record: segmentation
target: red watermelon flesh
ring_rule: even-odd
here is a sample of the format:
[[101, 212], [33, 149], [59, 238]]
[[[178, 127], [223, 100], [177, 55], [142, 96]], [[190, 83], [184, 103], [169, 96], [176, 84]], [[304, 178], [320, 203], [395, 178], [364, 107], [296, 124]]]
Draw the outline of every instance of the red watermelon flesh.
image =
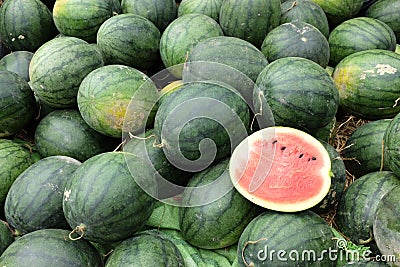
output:
[[329, 191], [331, 183], [331, 162], [328, 152], [318, 140], [306, 133], [290, 127], [269, 127], [254, 133], [241, 142], [232, 155], [230, 162], [230, 175], [236, 189], [245, 197], [254, 203], [268, 209], [287, 212], [293, 212], [307, 209], [319, 203]]

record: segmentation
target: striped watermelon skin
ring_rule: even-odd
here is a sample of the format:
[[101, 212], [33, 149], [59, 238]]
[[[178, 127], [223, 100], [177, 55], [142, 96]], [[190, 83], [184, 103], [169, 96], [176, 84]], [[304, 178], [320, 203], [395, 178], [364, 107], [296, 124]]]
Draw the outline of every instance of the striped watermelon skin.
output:
[[[209, 38], [197, 44], [191, 51], [187, 60], [188, 62], [203, 61], [207, 61], [221, 63], [236, 69], [249, 77], [254, 82], [263, 69], [268, 65], [268, 61], [258, 48], [246, 41], [235, 37], [221, 36]], [[228, 78], [232, 80], [232, 77]]]
[[342, 22], [346, 20], [350, 19], [356, 15], [361, 9], [364, 3], [364, 0], [310, 0], [317, 4], [323, 9], [327, 16], [331, 29]]
[[374, 49], [381, 49], [394, 51], [396, 46], [396, 37], [392, 29], [387, 25], [379, 20], [365, 17], [358, 17], [346, 21], [337, 26], [330, 34], [328, 39], [330, 50], [330, 66], [335, 66], [345, 57], [356, 52]]
[[313, 25], [299, 21], [284, 23], [275, 28], [268, 33], [263, 42], [261, 48], [262, 53], [266, 56], [267, 60], [271, 62], [284, 57], [300, 57], [310, 59], [325, 68], [328, 64], [330, 56], [330, 50], [328, 42], [324, 35], [315, 27]]
[[0, 35], [2, 40], [12, 51], [25, 50], [33, 52], [37, 50], [41, 45], [56, 36], [58, 32], [54, 24], [51, 12], [49, 10], [40, 0], [7, 0], [1, 5], [0, 12]]
[[34, 163], [34, 161], [29, 150], [30, 149], [25, 148], [19, 144], [7, 139], [0, 139], [0, 204], [4, 204], [6, 197], [8, 191], [12, 184], [19, 175], [27, 168]]
[[65, 219], [62, 207], [62, 203], [64, 188], [66, 183], [80, 164], [80, 162], [70, 157], [58, 156], [52, 156], [40, 160], [32, 165], [19, 175], [12, 185], [7, 195], [5, 203], [5, 215], [8, 223], [20, 234], [25, 234], [40, 229], [51, 228], [70, 229]]
[[0, 71], [0, 137], [5, 137], [13, 135], [24, 127], [33, 119], [36, 101], [27, 81], [26, 81], [15, 73], [8, 71]]
[[[218, 249], [227, 247], [237, 243], [239, 238], [247, 224], [259, 214], [261, 209], [245, 198], [237, 191], [233, 189], [229, 190], [234, 185], [230, 182], [229, 173], [227, 170], [229, 160], [224, 160], [219, 163], [210, 167], [203, 171], [193, 176], [183, 193], [183, 197], [187, 203], [191, 203], [191, 198], [198, 198], [207, 199], [208, 196], [220, 193], [222, 197], [213, 202], [201, 206], [189, 207], [181, 207], [179, 211], [179, 220], [181, 232], [185, 240], [194, 246], [205, 249]], [[218, 179], [226, 179], [227, 183], [222, 184], [213, 190], [201, 193], [194, 192], [189, 188], [193, 187], [197, 188], [214, 182]], [[224, 195], [223, 192], [229, 192]]]
[[0, 221], [0, 256], [4, 251], [14, 240], [13, 234], [12, 233], [8, 226], [6, 225], [7, 223], [1, 220]]
[[280, 24], [297, 21], [302, 21], [310, 24], [317, 28], [328, 40], [329, 34], [329, 24], [326, 15], [321, 7], [317, 4], [311, 1], [306, 1], [290, 0], [288, 1], [284, 1], [281, 6], [282, 13], [281, 15]]
[[34, 54], [31, 61], [29, 70], [30, 80], [30, 84], [33, 90], [40, 100], [56, 108], [64, 108], [76, 106], [76, 99], [79, 86], [85, 76], [93, 70], [104, 65], [103, 57], [98, 49], [81, 39], [73, 37], [58, 37], [42, 45]]
[[187, 14], [176, 19], [170, 23], [161, 36], [160, 45], [160, 50], [161, 58], [165, 66], [168, 67], [184, 63], [193, 47], [203, 40], [213, 37], [222, 36], [223, 34], [222, 29], [216, 21], [206, 15], [193, 13], [191, 14]]
[[400, 138], [398, 133], [400, 129], [400, 116], [398, 113], [393, 119], [393, 120], [389, 122], [387, 127], [383, 134], [384, 150], [384, 158], [388, 168], [393, 171], [396, 175], [400, 176], [400, 160], [399, 149], [398, 151], [399, 146]]
[[171, 241], [158, 232], [158, 230], [148, 230], [139, 233], [130, 238], [127, 239], [118, 244], [107, 260], [105, 267], [140, 266], [170, 266], [181, 267], [185, 266], [183, 258], [176, 245]]
[[241, 38], [251, 43], [259, 48], [268, 32], [279, 25], [281, 14], [281, 6], [279, 0], [261, 1], [263, 0], [225, 0], [222, 4], [219, 16], [219, 22], [225, 35]]
[[64, 110], [56, 110], [51, 112], [43, 118], [40, 121], [35, 130], [34, 138], [37, 149], [41, 156], [45, 157], [61, 155], [71, 157], [83, 162], [91, 157], [104, 152], [112, 150], [115, 143], [114, 140], [101, 134], [90, 127], [83, 119], [78, 110], [72, 109], [66, 109]]
[[33, 53], [28, 51], [16, 51], [14, 52], [9, 54], [0, 59], [0, 70], [7, 70], [15, 73], [26, 80], [27, 81], [29, 81], [29, 65], [31, 60], [33, 56]]
[[1, 266], [56, 266], [60, 267], [83, 266], [88, 266], [99, 267], [103, 266], [100, 255], [92, 245], [85, 240], [69, 240], [69, 230], [57, 229], [42, 229], [24, 235], [12, 243], [4, 252], [0, 258], [0, 262]]
[[[379, 171], [381, 167], [382, 151], [382, 144], [385, 132], [391, 121], [390, 119], [383, 119], [369, 122], [357, 128], [346, 141], [345, 149], [342, 152], [343, 157], [346, 158], [345, 163], [348, 170], [353, 176], [359, 177], [370, 172]], [[384, 166], [387, 170], [386, 158]]]
[[347, 112], [358, 117], [370, 120], [375, 120], [387, 118], [392, 118], [400, 112], [400, 107], [397, 103], [400, 92], [400, 55], [391, 51], [376, 49], [371, 50], [361, 51], [348, 56], [339, 63], [335, 68], [333, 74], [333, 78], [338, 89], [340, 106]]
[[152, 125], [154, 117], [152, 110], [158, 99], [158, 93], [157, 89], [151, 80], [145, 74], [138, 70], [124, 65], [108, 65], [97, 69], [88, 74], [83, 80], [79, 87], [77, 99], [79, 110], [83, 118], [88, 125], [97, 131], [107, 136], [118, 138], [122, 136], [123, 132], [130, 132], [133, 134], [144, 131], [146, 124]]
[[[277, 60], [266, 66], [259, 76], [256, 82], [257, 86], [262, 92], [274, 116], [275, 125], [297, 128], [310, 133], [326, 125], [331, 122], [337, 111], [339, 102], [339, 96], [336, 87], [328, 73], [318, 64], [308, 59], [296, 57], [286, 57]], [[260, 96], [254, 95], [256, 110], [260, 110]]]
[[179, 17], [186, 14], [193, 13], [197, 13], [206, 15], [218, 22], [219, 20], [219, 15], [221, 7], [223, 1], [221, 0], [211, 0], [207, 1], [197, 0], [184, 0], [179, 4], [178, 11], [178, 15]]
[[142, 185], [146, 186], [145, 189], [155, 194], [156, 187], [152, 171], [146, 163], [139, 157], [129, 153], [121, 152], [107, 152], [93, 157], [81, 164], [67, 183], [64, 191], [63, 202], [63, 208], [65, 217], [71, 228], [76, 229], [78, 226], [78, 234], [80, 234], [89, 241], [99, 243], [113, 243], [127, 238], [136, 233], [145, 223], [150, 216], [154, 208], [155, 200], [150, 196], [137, 184], [136, 180], [140, 180]]
[[103, 54], [106, 64], [121, 64], [137, 68], [142, 70], [150, 68], [158, 62], [159, 58], [159, 44], [161, 36], [160, 32], [156, 26], [149, 20], [141, 16], [134, 14], [122, 14], [113, 17], [105, 21], [98, 30], [97, 37], [97, 44]]
[[174, 0], [154, 0], [148, 1], [126, 0], [121, 1], [122, 14], [131, 13], [139, 15], [148, 19], [155, 24], [160, 31], [163, 31], [177, 16], [177, 6]]
[[54, 5], [53, 10], [53, 16], [54, 22], [57, 28], [63, 35], [76, 37], [84, 40], [88, 42], [95, 42], [98, 29], [100, 28], [101, 24], [109, 18], [113, 16], [113, 4], [111, 0], [57, 0]]
[[400, 185], [400, 181], [394, 173], [387, 171], [382, 171], [378, 172], [371, 172], [357, 179], [346, 189], [337, 208], [336, 217], [337, 228], [354, 243], [357, 244], [363, 244], [368, 243], [368, 246], [374, 247], [374, 242], [371, 238], [373, 237], [372, 234], [373, 221], [377, 207], [383, 196], [395, 187]]
[[[296, 213], [283, 213], [266, 210], [247, 225], [239, 240], [237, 254], [239, 266], [263, 266], [261, 265], [270, 266], [336, 266], [336, 260], [325, 257], [317, 259], [321, 254], [323, 250], [335, 249], [334, 235], [331, 229], [323, 219], [313, 212], [308, 210]], [[292, 250], [296, 251], [301, 255], [306, 250], [315, 252], [315, 257], [310, 256], [310, 259], [299, 256], [297, 261], [295, 256], [290, 258], [289, 254]], [[277, 252], [281, 250], [285, 251], [285, 254], [279, 254], [287, 260], [279, 260]], [[270, 258], [270, 252], [274, 256]]]
[[365, 16], [377, 19], [387, 24], [394, 32], [396, 36], [397, 43], [400, 43], [400, 22], [398, 18], [398, 14], [400, 13], [400, 2], [396, 0], [381, 0], [377, 1], [367, 9]]

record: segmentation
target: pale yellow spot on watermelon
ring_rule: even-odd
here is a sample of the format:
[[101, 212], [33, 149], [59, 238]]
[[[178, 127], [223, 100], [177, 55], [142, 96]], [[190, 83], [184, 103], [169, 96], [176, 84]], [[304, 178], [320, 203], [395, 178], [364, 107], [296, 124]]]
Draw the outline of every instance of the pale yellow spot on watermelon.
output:
[[377, 69], [377, 73], [380, 75], [389, 74], [395, 74], [397, 71], [397, 69], [387, 64], [378, 64], [374, 67]]
[[360, 78], [361, 73], [361, 69], [357, 66], [347, 66], [343, 67], [337, 67], [334, 71], [332, 76], [339, 93], [341, 99], [348, 99], [346, 98], [351, 97], [354, 95], [354, 91], [357, 87], [358, 81], [361, 77]]
[[65, 188], [64, 193], [64, 201], [68, 201], [70, 197], [71, 191], [71, 189], [67, 190]]

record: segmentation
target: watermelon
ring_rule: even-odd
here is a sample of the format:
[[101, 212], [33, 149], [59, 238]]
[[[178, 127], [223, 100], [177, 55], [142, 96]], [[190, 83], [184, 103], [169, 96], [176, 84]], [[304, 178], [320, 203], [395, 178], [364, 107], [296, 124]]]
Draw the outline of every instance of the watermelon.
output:
[[393, 266], [400, 266], [400, 224], [398, 218], [399, 218], [400, 210], [399, 201], [400, 203], [400, 187], [398, 186], [386, 194], [378, 204], [374, 218], [373, 223], [373, 233], [379, 250], [386, 261]]
[[280, 24], [288, 23], [289, 22], [302, 21], [312, 25], [315, 27], [327, 38], [329, 37], [329, 24], [326, 15], [322, 9], [319, 5], [311, 1], [288, 0], [282, 3], [281, 8], [282, 13], [281, 15]]
[[69, 228], [64, 216], [62, 208], [62, 203], [64, 187], [66, 183], [81, 163], [73, 158], [62, 156], [52, 156], [40, 160], [28, 168], [21, 174], [17, 178], [12, 185], [7, 195], [5, 203], [5, 212], [6, 218], [10, 225], [20, 234], [25, 234], [36, 230], [48, 228], [56, 228], [67, 229]]
[[12, 184], [19, 175], [27, 168], [35, 162], [28, 148], [23, 147], [22, 145], [7, 139], [0, 139], [0, 204], [4, 204], [7, 194]]
[[342, 154], [345, 159], [346, 168], [353, 176], [359, 177], [370, 172], [379, 171], [383, 166], [387, 170], [386, 164], [382, 165], [383, 138], [386, 130], [391, 121], [390, 119], [383, 119], [369, 122], [357, 128], [346, 141], [345, 147], [342, 151]]
[[269, 62], [271, 62], [284, 57], [300, 57], [310, 59], [325, 68], [328, 64], [330, 56], [329, 45], [325, 36], [314, 26], [305, 22], [297, 21], [282, 24], [269, 32], [262, 43], [261, 50]]
[[93, 70], [104, 65], [103, 57], [97, 48], [80, 39], [73, 37], [58, 37], [42, 45], [34, 54], [31, 61], [29, 70], [30, 78], [30, 84], [33, 90], [40, 100], [56, 108], [64, 108], [71, 107], [76, 105], [76, 99], [79, 86], [85, 76]]
[[206, 15], [218, 22], [219, 20], [219, 15], [221, 7], [223, 1], [221, 0], [209, 0], [205, 1], [201, 0], [183, 0], [180, 4], [178, 8], [178, 16], [182, 16], [186, 14], [193, 13], [197, 13]]
[[346, 21], [334, 28], [330, 34], [328, 39], [330, 50], [330, 65], [335, 66], [345, 57], [356, 52], [373, 49], [382, 49], [394, 51], [396, 46], [396, 37], [392, 29], [387, 25], [379, 20], [366, 17], [358, 17]]
[[54, 24], [51, 12], [49, 10], [40, 0], [7, 0], [1, 5], [0, 12], [0, 35], [2, 40], [12, 51], [25, 50], [33, 52], [37, 50], [40, 46], [51, 39], [56, 36], [58, 32]]
[[187, 171], [196, 172], [204, 169], [211, 163], [227, 157], [236, 145], [247, 136], [247, 129], [250, 123], [250, 116], [248, 106], [241, 96], [232, 89], [226, 86], [210, 81], [201, 82], [196, 81], [189, 83], [184, 83], [181, 88], [165, 97], [158, 109], [155, 117], [154, 132], [160, 141], [164, 152], [168, 160], [177, 167]]
[[127, 266], [125, 267], [136, 266], [168, 266], [181, 267], [185, 266], [183, 258], [177, 247], [173, 242], [166, 238], [156, 230], [148, 230], [139, 233], [121, 242], [114, 250], [108, 258], [105, 267], [120, 267]]
[[33, 53], [28, 51], [16, 51], [12, 53], [11, 53], [0, 59], [0, 70], [7, 70], [15, 73], [26, 80], [27, 81], [29, 81], [29, 66], [32, 56], [33, 58]]
[[[237, 243], [242, 232], [248, 223], [260, 213], [260, 209], [242, 196], [234, 189], [229, 177], [228, 164], [230, 160], [226, 159], [193, 176], [182, 195], [184, 203], [188, 203], [186, 207], [180, 207], [179, 214], [180, 229], [185, 240], [196, 247], [207, 249], [217, 249], [227, 247]], [[204, 204], [198, 206], [199, 199]], [[206, 189], [201, 187], [208, 187]]]
[[121, 3], [122, 13], [132, 13], [146, 18], [155, 24], [160, 31], [163, 31], [177, 16], [177, 6], [174, 0], [164, 0], [150, 1], [128, 0], [122, 0]]
[[248, 223], [241, 236], [238, 244], [237, 257], [239, 266], [281, 266], [336, 266], [336, 258], [327, 255], [327, 251], [334, 250], [335, 246], [334, 235], [331, 229], [323, 219], [313, 212], [308, 210], [297, 213], [283, 213], [267, 210]]
[[154, 115], [151, 111], [156, 103], [158, 98], [158, 92], [155, 86], [148, 76], [137, 69], [123, 65], [107, 65], [90, 72], [83, 80], [79, 87], [77, 98], [78, 106], [80, 113], [87, 124], [98, 132], [111, 137], [121, 137], [123, 132], [129, 132], [134, 134], [143, 132], [147, 122], [152, 123]]
[[6, 46], [2, 40], [1, 35], [0, 36], [0, 58], [2, 58], [6, 55], [10, 53], [11, 53], [10, 49], [6, 47]]
[[219, 22], [225, 35], [241, 38], [251, 43], [259, 48], [268, 32], [280, 24], [281, 10], [280, 0], [272, 0], [268, 1], [258, 0], [224, 0], [222, 3], [219, 16]]
[[64, 35], [76, 37], [92, 43], [96, 41], [97, 32], [103, 22], [113, 16], [114, 7], [112, 0], [57, 0], [53, 8], [53, 16], [54, 22], [59, 32]]
[[331, 184], [331, 159], [325, 147], [316, 139], [310, 135], [297, 129], [286, 127], [267, 127], [251, 134], [236, 147], [230, 159], [229, 170], [231, 179], [236, 189], [245, 197], [254, 203], [268, 209], [287, 212], [293, 212], [307, 209], [316, 205], [328, 194]]
[[134, 14], [122, 14], [113, 17], [105, 21], [98, 30], [97, 37], [97, 44], [103, 54], [106, 64], [120, 64], [129, 66], [143, 70], [153, 67], [159, 60], [159, 44], [161, 36], [159, 29], [149, 20], [141, 16]]
[[400, 13], [400, 5], [399, 1], [395, 0], [379, 0], [372, 4], [367, 10], [365, 16], [377, 19], [387, 24], [394, 32], [396, 36], [397, 43], [400, 43], [400, 22], [398, 18], [398, 14]]
[[89, 266], [98, 267], [103, 266], [100, 255], [92, 245], [85, 240], [79, 240], [75, 241], [69, 240], [68, 236], [70, 231], [61, 229], [42, 229], [26, 234], [12, 243], [4, 252], [0, 258], [0, 266], [55, 266], [59, 267], [84, 266]]
[[[338, 110], [339, 100], [338, 91], [332, 79], [323, 67], [308, 59], [296, 57], [287, 57], [278, 59], [266, 66], [257, 79], [256, 84], [264, 97], [274, 116], [275, 125], [297, 128], [310, 133], [325, 126], [330, 123]], [[256, 110], [266, 110], [265, 105], [257, 94], [259, 94], [258, 90], [254, 90], [254, 97]]]
[[6, 137], [15, 134], [28, 124], [33, 118], [36, 102], [33, 93], [30, 88], [28, 82], [16, 74], [10, 71], [5, 70], [0, 72], [0, 137]]
[[342, 197], [337, 208], [336, 217], [336, 222], [338, 229], [354, 243], [366, 245], [373, 247], [374, 245], [374, 237], [372, 233], [373, 221], [377, 207], [383, 196], [396, 186], [400, 185], [400, 180], [394, 173], [387, 171], [381, 171], [379, 172], [371, 172], [357, 179], [347, 188]]
[[[246, 41], [235, 37], [221, 36], [209, 38], [198, 43], [191, 51], [188, 56], [187, 62], [206, 61], [220, 63], [236, 69], [248, 77], [255, 82], [258, 76], [264, 68], [268, 65], [268, 61], [258, 48]], [[225, 70], [221, 69], [221, 76], [226, 75]], [[231, 80], [233, 77], [229, 75]]]
[[393, 118], [396, 114], [400, 112], [400, 105], [398, 105], [400, 91], [400, 55], [392, 51], [374, 49], [354, 53], [348, 56], [339, 63], [335, 68], [333, 75], [334, 80], [339, 92], [339, 105], [345, 111], [360, 118], [371, 120], [375, 120], [387, 118]]
[[332, 176], [331, 179], [331, 186], [329, 191], [322, 201], [311, 209], [318, 214], [327, 213], [334, 209], [339, 200], [340, 200], [344, 190], [346, 181], [346, 169], [345, 164], [340, 155], [338, 151], [331, 145], [321, 140], [320, 141], [327, 151], [330, 157], [331, 161]]
[[310, 0], [312, 1], [320, 6], [325, 12], [329, 22], [331, 29], [342, 22], [351, 18], [357, 15], [357, 14], [361, 9], [364, 3], [364, 0]]
[[336, 135], [337, 129], [336, 125], [337, 121], [336, 117], [337, 116], [333, 117], [332, 121], [325, 126], [315, 130], [314, 132], [313, 130], [313, 136], [320, 140], [324, 141], [330, 144], [333, 144]]
[[166, 67], [169, 67], [183, 63], [186, 61], [188, 55], [195, 45], [201, 41], [213, 37], [222, 36], [223, 34], [222, 29], [216, 21], [209, 17], [203, 14], [191, 13], [192, 14], [187, 14], [180, 17], [171, 22], [162, 34], [160, 42], [160, 52], [162, 61]]
[[384, 148], [384, 159], [387, 164], [388, 168], [392, 171], [397, 175], [400, 176], [400, 158], [399, 147], [400, 137], [398, 133], [400, 128], [400, 113], [394, 117], [392, 121], [389, 122], [383, 136]]
[[113, 145], [116, 144], [114, 140], [103, 135], [91, 128], [84, 120], [81, 116], [78, 110], [70, 109], [63, 110], [56, 110], [49, 113], [49, 114], [42, 118], [36, 128], [34, 137], [36, 146], [38, 151], [42, 157], [46, 157], [60, 155], [68, 156], [83, 162], [93, 156], [106, 151], [113, 150]]
[[12, 233], [7, 223], [1, 220], [0, 221], [0, 256], [4, 251], [14, 240], [13, 234]]
[[65, 218], [72, 229], [81, 237], [83, 237], [90, 241], [100, 243], [113, 243], [128, 238], [139, 230], [150, 216], [154, 208], [155, 200], [143, 190], [149, 191], [153, 196], [156, 191], [156, 187], [152, 171], [146, 163], [139, 157], [129, 153], [123, 152], [107, 152], [95, 156], [82, 163], [67, 182], [64, 190], [63, 199], [63, 207]]

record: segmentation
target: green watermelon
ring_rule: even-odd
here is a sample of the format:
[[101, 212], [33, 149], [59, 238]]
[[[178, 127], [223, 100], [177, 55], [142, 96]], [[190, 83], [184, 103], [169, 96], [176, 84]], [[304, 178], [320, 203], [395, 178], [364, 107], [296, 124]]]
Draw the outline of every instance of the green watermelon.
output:
[[300, 21], [308, 23], [316, 27], [327, 39], [329, 36], [329, 24], [326, 15], [322, 9], [319, 5], [311, 1], [305, 0], [290, 0], [282, 2], [281, 9], [282, 12], [280, 22], [282, 24], [290, 22]]
[[[227, 247], [237, 243], [242, 232], [249, 222], [260, 213], [260, 209], [242, 196], [234, 189], [229, 177], [228, 164], [230, 160], [226, 159], [219, 163], [210, 167], [203, 171], [194, 175], [188, 184], [182, 195], [184, 204], [187, 203], [188, 207], [180, 207], [179, 214], [180, 229], [185, 240], [196, 247], [207, 249], [217, 249]], [[198, 199], [202, 201], [203, 205], [197, 206]], [[207, 190], [199, 189], [207, 186]]]
[[361, 9], [364, 3], [364, 0], [310, 0], [317, 4], [323, 9], [327, 16], [331, 30], [337, 25], [344, 21], [349, 19], [355, 16]]
[[398, 219], [400, 212], [400, 187], [398, 186], [386, 194], [379, 203], [377, 207], [373, 222], [373, 232], [378, 248], [382, 255], [382, 260], [386, 260], [390, 265], [395, 266], [400, 266], [400, 224]]
[[358, 17], [346, 21], [334, 28], [330, 34], [328, 39], [330, 50], [330, 65], [335, 66], [345, 57], [356, 52], [374, 49], [382, 49], [394, 51], [396, 46], [396, 37], [392, 29], [387, 25], [379, 20], [365, 17]]
[[0, 35], [2, 40], [12, 51], [25, 50], [33, 52], [35, 51], [44, 43], [55, 37], [58, 33], [53, 21], [52, 15], [48, 8], [39, 0], [7, 0], [1, 5], [0, 12]]
[[70, 229], [65, 219], [62, 207], [63, 194], [65, 185], [81, 162], [69, 157], [59, 156], [52, 156], [40, 160], [25, 170], [13, 183], [7, 195], [5, 203], [5, 216], [10, 225], [20, 234], [24, 234], [40, 229], [51, 228]]
[[160, 42], [160, 50], [161, 58], [166, 68], [169, 67], [180, 64], [185, 62], [190, 52], [196, 44], [205, 39], [213, 37], [222, 36], [223, 34], [222, 29], [216, 21], [209, 17], [203, 14], [191, 13], [192, 14], [187, 14], [180, 17], [171, 22], [162, 34]]
[[340, 267], [387, 267], [389, 266], [387, 263], [379, 261], [357, 261], [353, 262], [350, 262], [344, 265], [337, 266]]
[[100, 255], [97, 251], [90, 243], [85, 240], [79, 240], [73, 241], [68, 238], [70, 231], [61, 229], [42, 229], [24, 235], [12, 243], [4, 252], [0, 257], [0, 266], [55, 266], [59, 267], [84, 266], [88, 266], [99, 267], [103, 266]]
[[335, 219], [338, 229], [354, 243], [363, 245], [374, 246], [374, 237], [372, 233], [373, 221], [377, 207], [383, 196], [396, 186], [400, 185], [400, 180], [394, 173], [387, 171], [382, 171], [378, 172], [371, 172], [355, 180], [345, 191], [338, 205]]
[[335, 249], [334, 235], [331, 229], [323, 219], [311, 211], [304, 211], [297, 213], [283, 213], [267, 210], [251, 221], [247, 226], [241, 236], [239, 241], [237, 253], [238, 263], [239, 266], [277, 266], [281, 267], [286, 266], [336, 266], [336, 259], [327, 255], [327, 251]]
[[123, 132], [129, 132], [133, 134], [142, 133], [147, 123], [152, 124], [154, 115], [152, 110], [158, 99], [158, 93], [157, 89], [151, 80], [145, 74], [138, 70], [124, 65], [107, 65], [90, 72], [83, 80], [79, 87], [77, 99], [79, 111], [87, 124], [98, 132], [111, 137], [121, 137]]
[[336, 117], [337, 116], [333, 117], [332, 121], [325, 126], [315, 130], [314, 132], [313, 130], [313, 136], [320, 140], [324, 141], [330, 144], [333, 144], [336, 136], [337, 129], [336, 125], [337, 121]]
[[155, 24], [160, 31], [163, 31], [177, 16], [177, 6], [174, 0], [161, 0], [151, 1], [129, 0], [122, 0], [121, 3], [122, 12], [126, 14], [127, 13], [131, 13], [139, 15], [146, 18]]
[[66, 36], [71, 36], [79, 38], [89, 42], [95, 42], [98, 29], [100, 28], [101, 24], [109, 18], [113, 16], [114, 5], [112, 0], [57, 0], [53, 8], [53, 18], [56, 26], [60, 33]]
[[382, 165], [383, 138], [386, 130], [391, 121], [390, 119], [380, 119], [382, 120], [371, 121], [357, 128], [349, 137], [346, 141], [345, 147], [342, 151], [342, 154], [345, 159], [346, 168], [353, 176], [359, 177], [373, 171], [378, 171], [383, 167], [387, 168], [386, 164]]
[[4, 204], [7, 194], [12, 184], [19, 175], [27, 168], [35, 162], [28, 148], [24, 147], [20, 144], [7, 139], [0, 139], [0, 204]]
[[0, 221], [0, 256], [4, 251], [14, 240], [13, 234], [10, 229], [7, 223], [1, 220]]
[[230, 159], [229, 171], [231, 179], [236, 189], [245, 197], [254, 203], [268, 209], [286, 212], [294, 212], [308, 209], [318, 204], [328, 194], [331, 184], [331, 160], [328, 152], [320, 142], [309, 134], [294, 128], [276, 126], [264, 128], [251, 134], [236, 147]]
[[117, 143], [112, 139], [107, 137], [94, 130], [86, 123], [77, 110], [71, 109], [66, 110], [56, 110], [49, 113], [49, 114], [42, 118], [36, 128], [34, 138], [37, 149], [42, 157], [46, 157], [60, 155], [68, 156], [83, 162], [91, 157], [103, 152], [109, 151], [114, 149], [113, 145]]
[[280, 0], [271, 0], [267, 1], [261, 0], [224, 0], [222, 3], [219, 16], [219, 22], [225, 35], [241, 38], [251, 43], [259, 48], [268, 32], [269, 32], [280, 24], [281, 10]]
[[28, 82], [15, 73], [5, 70], [0, 72], [0, 137], [5, 137], [10, 136], [18, 132], [32, 120], [34, 115], [36, 102], [32, 91], [29, 86]]
[[394, 117], [392, 121], [389, 122], [383, 136], [384, 150], [384, 159], [387, 164], [388, 168], [393, 171], [396, 175], [400, 176], [400, 158], [399, 147], [400, 137], [398, 133], [400, 126], [400, 113]]
[[[274, 116], [275, 125], [297, 128], [311, 133], [316, 130], [330, 123], [338, 110], [339, 101], [339, 97], [337, 89], [332, 79], [326, 71], [318, 64], [308, 59], [296, 57], [287, 57], [278, 59], [266, 66], [257, 79], [256, 83], [259, 89], [265, 98]], [[254, 90], [254, 97], [256, 110], [259, 110], [266, 105], [261, 101], [257, 90]]]
[[330, 56], [329, 45], [325, 36], [314, 26], [305, 22], [297, 21], [286, 23], [280, 25], [269, 32], [262, 43], [261, 50], [269, 62], [271, 62], [284, 57], [300, 57], [310, 59], [325, 68], [328, 64]]
[[32, 56], [33, 58], [33, 53], [28, 51], [16, 51], [12, 53], [11, 53], [0, 59], [0, 70], [7, 70], [15, 73], [26, 80], [27, 81], [29, 81], [29, 66]]
[[103, 23], [99, 29], [97, 35], [97, 44], [103, 54], [106, 64], [120, 64], [129, 66], [144, 70], [152, 67], [159, 61], [159, 44], [161, 36], [160, 32], [156, 26], [149, 20], [141, 16], [134, 14], [123, 14], [114, 16]]
[[354, 53], [346, 57], [336, 66], [333, 74], [333, 78], [339, 93], [339, 105], [345, 111], [360, 118], [371, 120], [375, 120], [387, 118], [393, 118], [396, 114], [400, 112], [400, 105], [398, 105], [400, 90], [400, 55], [392, 51], [374, 49]]
[[79, 86], [85, 76], [93, 70], [104, 65], [103, 58], [101, 54], [97, 48], [80, 39], [73, 37], [58, 37], [42, 45], [34, 54], [31, 61], [29, 70], [30, 78], [30, 84], [33, 90], [40, 100], [54, 107], [61, 108], [71, 107], [76, 105], [76, 99]]
[[184, 0], [179, 4], [178, 11], [178, 16], [182, 16], [186, 14], [193, 13], [197, 13], [206, 15], [218, 22], [219, 20], [219, 15], [221, 7], [223, 1], [221, 0], [206, 0], [208, 1], [200, 0]]
[[184, 83], [181, 88], [166, 96], [160, 105], [155, 116], [154, 131], [160, 142], [168, 160], [177, 167], [187, 171], [195, 172], [206, 168], [210, 163], [224, 158], [229, 155], [235, 146], [243, 139], [247, 136], [247, 129], [250, 123], [250, 116], [248, 106], [241, 96], [232, 89], [226, 86], [210, 81], [204, 82], [197, 81], [189, 83]]
[[398, 18], [398, 14], [400, 13], [400, 5], [399, 1], [395, 0], [379, 0], [372, 4], [367, 10], [365, 16], [377, 19], [387, 24], [394, 32], [396, 36], [397, 43], [400, 43], [400, 22]]
[[161, 267], [168, 266], [181, 267], [185, 266], [183, 258], [175, 244], [161, 234], [156, 230], [147, 230], [139, 233], [121, 242], [113, 251], [108, 258], [105, 267], [120, 267], [127, 266], [125, 267], [138, 266], [148, 266]]
[[99, 154], [89, 159], [80, 165], [66, 185], [64, 190], [63, 199], [63, 208], [65, 217], [71, 228], [81, 237], [85, 238], [90, 241], [100, 243], [113, 243], [128, 238], [139, 230], [150, 216], [154, 208], [155, 199], [148, 195], [144, 190], [149, 191], [153, 196], [157, 190], [152, 171], [149, 167], [141, 158], [132, 154], [124, 152], [106, 152], [108, 153]]

